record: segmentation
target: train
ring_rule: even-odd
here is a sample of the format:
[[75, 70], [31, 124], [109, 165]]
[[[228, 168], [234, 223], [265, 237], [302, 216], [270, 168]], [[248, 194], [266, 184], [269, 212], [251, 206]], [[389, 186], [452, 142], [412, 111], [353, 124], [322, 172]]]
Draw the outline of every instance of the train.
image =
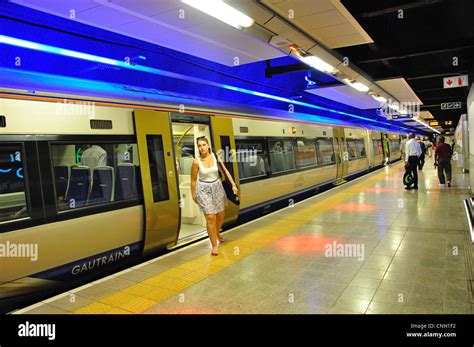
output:
[[197, 205], [192, 200], [190, 186], [190, 168], [197, 153], [196, 138], [206, 135], [214, 152], [218, 152], [239, 187], [240, 205], [230, 203], [226, 206], [224, 229], [246, 222], [340, 184], [400, 159], [400, 141], [407, 133], [380, 130], [338, 121], [323, 123], [300, 120], [286, 112], [232, 104], [210, 105], [207, 101], [133, 87], [54, 76], [43, 78], [24, 72], [3, 71], [0, 84], [0, 310], [6, 312], [30, 300], [102, 275], [206, 237], [205, 220]]

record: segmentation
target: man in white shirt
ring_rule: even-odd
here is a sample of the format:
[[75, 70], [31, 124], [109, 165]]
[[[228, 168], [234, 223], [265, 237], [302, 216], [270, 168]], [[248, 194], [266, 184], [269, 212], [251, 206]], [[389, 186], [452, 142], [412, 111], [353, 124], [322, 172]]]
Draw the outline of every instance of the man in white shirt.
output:
[[412, 189], [410, 186], [404, 188], [408, 190], [413, 189], [418, 189], [418, 176], [417, 171], [419, 160], [420, 155], [421, 157], [422, 151], [421, 146], [415, 139], [415, 134], [410, 132], [409, 139], [405, 146], [405, 162], [409, 164], [408, 171], [412, 173], [414, 180], [414, 184]]
[[102, 166], [107, 166], [107, 153], [101, 146], [97, 145], [92, 145], [84, 151], [81, 157], [81, 165], [89, 166], [91, 174], [95, 167]]

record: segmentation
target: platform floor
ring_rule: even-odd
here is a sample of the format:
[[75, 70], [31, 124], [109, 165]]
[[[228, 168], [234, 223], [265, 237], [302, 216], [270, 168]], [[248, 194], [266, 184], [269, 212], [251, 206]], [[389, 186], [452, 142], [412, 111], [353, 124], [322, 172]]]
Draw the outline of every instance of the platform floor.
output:
[[[226, 240], [220, 247], [220, 257], [211, 257], [208, 239], [193, 245], [31, 306], [15, 313], [88, 313], [141, 313], [156, 314], [197, 313], [201, 314], [224, 313], [234, 314], [249, 313], [352, 313], [461, 314], [472, 313], [468, 269], [465, 259], [465, 251], [472, 252], [466, 240], [470, 238], [462, 200], [468, 197], [468, 176], [455, 167], [452, 188], [439, 186], [432, 160], [427, 160], [424, 170], [420, 172], [419, 191], [405, 191], [401, 182], [403, 164], [398, 163], [277, 212], [224, 233]], [[332, 246], [333, 254], [328, 253], [328, 245]]]

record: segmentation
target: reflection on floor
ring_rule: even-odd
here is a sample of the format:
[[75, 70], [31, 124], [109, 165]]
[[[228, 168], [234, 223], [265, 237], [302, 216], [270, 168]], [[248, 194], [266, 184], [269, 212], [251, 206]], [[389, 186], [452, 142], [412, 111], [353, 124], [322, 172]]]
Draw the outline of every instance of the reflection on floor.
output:
[[[211, 257], [207, 240], [64, 294], [20, 311], [30, 313], [295, 313], [445, 313], [471, 313], [470, 270], [465, 258], [471, 255], [471, 245], [462, 203], [468, 195], [468, 177], [455, 168], [452, 188], [439, 187], [432, 161], [428, 160], [423, 171], [419, 175], [419, 191], [405, 191], [401, 182], [404, 170], [401, 162], [253, 222], [244, 225], [224, 234], [226, 242], [221, 245], [219, 257]], [[76, 301], [71, 302], [72, 293]]]

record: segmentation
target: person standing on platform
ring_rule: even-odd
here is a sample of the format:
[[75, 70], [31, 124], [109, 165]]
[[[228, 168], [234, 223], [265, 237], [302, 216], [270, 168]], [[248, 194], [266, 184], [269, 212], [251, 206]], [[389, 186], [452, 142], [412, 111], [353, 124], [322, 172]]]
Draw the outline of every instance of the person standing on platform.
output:
[[430, 159], [432, 156], [433, 143], [428, 139], [430, 138], [426, 137], [424, 138], [424, 142], [426, 149], [427, 153]]
[[217, 240], [223, 243], [224, 239], [220, 233], [220, 229], [223, 223], [225, 215], [225, 206], [227, 201], [227, 197], [218, 173], [219, 172], [218, 161], [221, 165], [228, 180], [231, 182], [233, 193], [237, 194], [238, 190], [235, 183], [219, 155], [214, 155], [211, 150], [209, 140], [204, 136], [196, 138], [196, 143], [199, 150], [199, 155], [192, 165], [191, 172], [191, 186], [192, 198], [199, 206], [201, 210], [205, 215], [207, 232], [212, 246], [211, 255], [215, 256], [219, 255]]
[[[445, 143], [445, 138], [442, 136], [440, 136], [438, 145], [434, 148], [435, 156], [435, 164], [438, 169], [438, 175], [439, 181], [440, 186], [444, 186], [447, 179], [448, 188], [451, 186], [451, 163], [452, 149], [450, 145]], [[446, 179], [445, 181], [445, 177], [444, 172], [446, 172]]]
[[422, 153], [421, 147], [419, 143], [415, 139], [415, 134], [410, 132], [409, 139], [407, 142], [405, 151], [406, 155], [406, 162], [409, 166], [408, 170], [412, 175], [414, 180], [413, 183], [413, 188], [408, 186], [404, 188], [408, 190], [413, 189], [418, 189], [418, 177], [417, 170], [419, 159]]
[[416, 139], [420, 146], [422, 153], [420, 157], [419, 158], [418, 169], [421, 171], [423, 168], [425, 161], [426, 147], [424, 143], [422, 142], [420, 137], [418, 136], [417, 135]]

